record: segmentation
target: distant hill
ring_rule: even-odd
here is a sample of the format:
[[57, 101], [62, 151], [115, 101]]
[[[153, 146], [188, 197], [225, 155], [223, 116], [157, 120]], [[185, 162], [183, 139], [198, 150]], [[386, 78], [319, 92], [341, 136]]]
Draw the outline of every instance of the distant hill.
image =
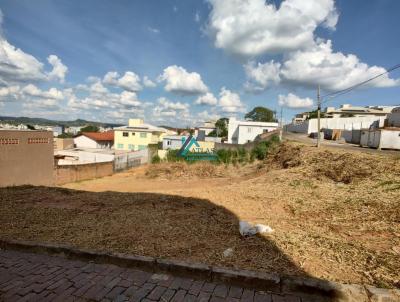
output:
[[121, 124], [105, 123], [100, 122], [88, 121], [81, 119], [77, 119], [73, 121], [62, 121], [52, 120], [41, 118], [19, 117], [4, 116], [0, 116], [0, 122], [5, 122], [11, 124], [23, 124], [38, 125], [59, 126], [63, 126], [67, 127], [74, 126], [82, 126], [91, 125], [105, 127], [115, 127], [122, 126]]

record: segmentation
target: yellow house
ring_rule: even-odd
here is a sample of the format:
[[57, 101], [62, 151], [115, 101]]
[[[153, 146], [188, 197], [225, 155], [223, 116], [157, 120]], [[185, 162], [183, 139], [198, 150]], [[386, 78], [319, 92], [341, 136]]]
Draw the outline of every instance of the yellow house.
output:
[[142, 150], [147, 148], [149, 144], [156, 144], [161, 141], [162, 141], [162, 137], [166, 135], [166, 129], [154, 126], [149, 124], [145, 124], [142, 119], [129, 119], [129, 125], [116, 128], [114, 128], [114, 149], [116, 150], [135, 151]]

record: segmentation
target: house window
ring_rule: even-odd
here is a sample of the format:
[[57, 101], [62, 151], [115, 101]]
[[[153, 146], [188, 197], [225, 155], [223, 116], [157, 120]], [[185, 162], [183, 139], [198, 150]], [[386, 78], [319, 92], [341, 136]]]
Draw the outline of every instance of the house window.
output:
[[123, 149], [124, 148], [124, 144], [118, 144], [118, 149]]
[[171, 141], [169, 139], [167, 142], [167, 145], [171, 145]]
[[139, 145], [139, 150], [143, 150], [146, 149], [146, 145]]
[[251, 133], [251, 129], [252, 131], [251, 127], [248, 127], [248, 133]]
[[132, 144], [129, 144], [128, 147], [129, 150], [134, 150], [135, 148], [136, 147]]
[[129, 135], [129, 133], [127, 132], [123, 132], [123, 137], [128, 137]]
[[268, 131], [268, 129], [263, 129], [263, 133], [267, 133]]
[[132, 136], [135, 136], [135, 132], [132, 132]]
[[140, 133], [140, 137], [143, 138], [147, 138], [147, 133]]

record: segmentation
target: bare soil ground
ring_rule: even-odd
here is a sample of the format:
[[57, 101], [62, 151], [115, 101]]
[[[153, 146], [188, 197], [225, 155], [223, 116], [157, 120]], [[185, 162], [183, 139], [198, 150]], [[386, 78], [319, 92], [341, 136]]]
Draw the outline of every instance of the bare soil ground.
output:
[[[316, 148], [295, 143], [284, 143], [264, 161], [237, 167], [202, 163], [189, 165], [180, 163], [149, 165], [100, 179], [65, 185], [64, 188], [22, 187], [0, 189], [0, 237], [70, 244], [79, 247], [186, 260], [292, 275], [312, 276], [340, 282], [369, 284], [382, 287], [400, 287], [400, 157]], [[273, 234], [242, 238], [238, 231], [239, 220], [269, 225], [275, 230]], [[233, 249], [232, 256], [224, 257], [222, 253], [229, 248]]]

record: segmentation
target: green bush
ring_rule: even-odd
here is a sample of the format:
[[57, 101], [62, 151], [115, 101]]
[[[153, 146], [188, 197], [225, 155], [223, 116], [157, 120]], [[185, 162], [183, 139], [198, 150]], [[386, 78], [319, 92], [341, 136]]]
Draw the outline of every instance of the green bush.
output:
[[179, 150], [170, 150], [172, 149], [168, 150], [166, 156], [166, 160], [169, 162], [173, 162], [182, 161], [183, 159], [183, 158], [178, 156], [178, 154]]
[[157, 155], [159, 154], [157, 154], [153, 156], [151, 162], [153, 164], [159, 163], [161, 162], [161, 158]]

